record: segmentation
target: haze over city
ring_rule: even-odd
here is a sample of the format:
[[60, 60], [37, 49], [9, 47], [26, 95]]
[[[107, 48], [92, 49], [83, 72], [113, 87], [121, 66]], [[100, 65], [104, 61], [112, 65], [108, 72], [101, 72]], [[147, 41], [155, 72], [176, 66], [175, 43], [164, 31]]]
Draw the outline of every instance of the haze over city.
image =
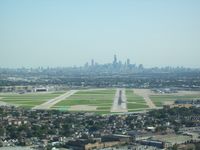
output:
[[79, 0], [0, 0], [0, 150], [112, 150], [200, 150], [200, 63], [199, 59], [200, 53], [200, 0]]
[[90, 0], [82, 1], [66, 1], [62, 0], [58, 1], [48, 0], [38, 1], [32, 0], [28, 1], [22, 0], [18, 1], [14, 0], [0, 1], [0, 61], [1, 67], [36, 67], [40, 66], [47, 67], [55, 67], [80, 66], [93, 59], [99, 63], [112, 63], [113, 55], [116, 54], [120, 60], [124, 61], [129, 57], [132, 63], [142, 64], [146, 67], [179, 66], [200, 68], [200, 63], [199, 59], [200, 53], [200, 45], [199, 41], [200, 37], [200, 1], [196, 0], [189, 1], [175, 0], [162, 1], [156, 0], [150, 0], [134, 1], [130, 0], [124, 1], [105, 1], [107, 0], [95, 1]]

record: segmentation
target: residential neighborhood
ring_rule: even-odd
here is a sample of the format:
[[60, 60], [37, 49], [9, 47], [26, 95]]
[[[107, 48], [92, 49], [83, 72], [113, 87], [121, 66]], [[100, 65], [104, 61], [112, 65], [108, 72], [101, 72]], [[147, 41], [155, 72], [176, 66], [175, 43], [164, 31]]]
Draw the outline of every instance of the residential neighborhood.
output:
[[[110, 147], [116, 148], [125, 147], [131, 149], [139, 150], [141, 146], [156, 149], [168, 149], [181, 146], [188, 143], [194, 143], [199, 145], [200, 139], [199, 140], [200, 129], [199, 125], [200, 121], [200, 116], [197, 116], [200, 112], [199, 108], [178, 108], [154, 110], [147, 113], [137, 113], [110, 115], [101, 115], [90, 113], [72, 113], [53, 110], [31, 110], [20, 108], [6, 106], [2, 106], [0, 109], [0, 146], [8, 147], [17, 146], [27, 146], [33, 149], [45, 149], [60, 148], [80, 150], [103, 149]], [[183, 116], [179, 114], [186, 114]]]

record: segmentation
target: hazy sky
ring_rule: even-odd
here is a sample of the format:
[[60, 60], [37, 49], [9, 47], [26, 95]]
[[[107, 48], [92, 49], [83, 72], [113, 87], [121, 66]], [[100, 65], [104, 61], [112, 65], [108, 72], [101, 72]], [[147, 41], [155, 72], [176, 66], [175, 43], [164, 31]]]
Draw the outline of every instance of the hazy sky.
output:
[[123, 61], [129, 57], [132, 63], [143, 64], [147, 67], [158, 66], [173, 66], [200, 67], [200, 0], [0, 0], [0, 67], [36, 67], [41, 66], [48, 67], [81, 65], [93, 58], [96, 62], [103, 63], [112, 62], [114, 53], [117, 57]]

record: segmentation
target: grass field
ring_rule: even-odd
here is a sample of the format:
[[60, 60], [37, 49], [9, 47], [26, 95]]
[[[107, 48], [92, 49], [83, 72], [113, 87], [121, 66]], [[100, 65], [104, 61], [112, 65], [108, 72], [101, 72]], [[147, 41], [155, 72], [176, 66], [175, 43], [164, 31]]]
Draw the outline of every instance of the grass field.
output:
[[199, 95], [195, 94], [193, 95], [186, 95], [182, 96], [172, 95], [151, 95], [150, 98], [154, 103], [157, 107], [162, 107], [164, 103], [165, 102], [169, 101], [182, 100], [189, 100], [196, 99], [196, 98], [200, 99], [200, 93]]
[[[112, 89], [107, 89], [109, 90], [101, 90], [83, 91], [85, 90], [79, 91], [73, 95], [67, 98], [67, 99], [60, 102], [56, 104], [53, 108], [59, 109], [60, 108], [66, 108], [66, 110], [67, 110], [74, 106], [81, 106], [79, 107], [86, 105], [84, 106], [96, 107], [95, 113], [96, 111], [103, 112], [109, 112], [111, 108], [113, 101], [113, 100], [116, 90]], [[77, 107], [77, 111], [79, 111], [78, 109]], [[90, 111], [89, 107], [88, 110], [89, 111]], [[81, 108], [80, 109], [81, 111]]]
[[143, 97], [136, 95], [133, 91], [133, 89], [127, 89], [126, 91], [127, 103], [128, 111], [131, 112], [139, 110], [143, 110], [147, 108], [149, 107], [146, 105], [145, 99], [144, 101]]
[[39, 105], [45, 102], [50, 99], [54, 98], [64, 93], [65, 92], [56, 92], [54, 93], [38, 93], [22, 94], [0, 94], [1, 99], [0, 100], [1, 101], [18, 106], [27, 108], [31, 108], [35, 106]]
[[[64, 100], [63, 100], [52, 107], [52, 109], [56, 109], [64, 111], [78, 111], [95, 112], [101, 114], [109, 114], [112, 106], [116, 91], [116, 89], [100, 89], [98, 90], [81, 90]], [[66, 92], [58, 91], [60, 92], [44, 93], [40, 93], [18, 94], [0, 94], [0, 101], [15, 105], [20, 107], [31, 108], [32, 108], [45, 102], [51, 99], [59, 96], [65, 93]], [[179, 100], [185, 100], [200, 99], [200, 93], [196, 92], [198, 93], [193, 94], [183, 93], [186, 95], [174, 94], [159, 94], [161, 95], [150, 93], [150, 98], [157, 107], [162, 107], [165, 102], [172, 102], [178, 99]], [[142, 96], [140, 96], [133, 92], [133, 89], [126, 89], [126, 93], [127, 103], [128, 112], [134, 112], [146, 110], [150, 109]]]

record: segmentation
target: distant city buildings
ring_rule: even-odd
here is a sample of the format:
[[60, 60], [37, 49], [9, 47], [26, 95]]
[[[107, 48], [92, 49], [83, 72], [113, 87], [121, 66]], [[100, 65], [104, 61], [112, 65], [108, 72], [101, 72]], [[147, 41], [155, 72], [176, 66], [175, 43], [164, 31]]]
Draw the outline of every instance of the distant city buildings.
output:
[[[100, 64], [99, 64], [93, 59], [92, 58], [90, 65], [88, 62], [86, 63], [85, 64], [82, 71], [84, 70], [88, 71], [92, 71], [89, 69], [92, 69], [93, 72], [99, 72], [103, 73], [101, 72], [112, 73], [118, 73], [137, 72], [140, 68], [140, 72], [142, 68], [143, 70], [143, 65], [136, 66], [136, 64], [131, 64], [131, 62], [129, 58], [123, 63], [121, 60], [118, 60], [116, 53], [113, 58], [113, 59], [112, 63]], [[88, 68], [89, 70], [87, 70]]]

